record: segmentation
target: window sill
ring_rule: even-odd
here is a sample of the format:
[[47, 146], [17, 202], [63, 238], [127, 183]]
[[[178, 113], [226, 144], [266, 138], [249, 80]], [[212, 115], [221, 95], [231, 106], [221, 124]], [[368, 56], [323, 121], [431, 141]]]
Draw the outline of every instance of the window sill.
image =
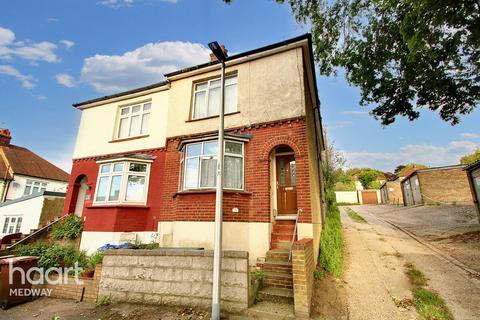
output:
[[150, 207], [146, 205], [136, 204], [95, 204], [93, 205], [84, 207], [87, 209], [94, 209], [121, 208], [143, 209], [149, 209]]
[[[201, 189], [197, 190], [192, 190], [176, 192], [173, 196], [173, 198], [184, 195], [201, 194], [214, 194], [216, 193], [216, 189]], [[224, 188], [223, 192], [229, 194], [231, 194], [252, 195], [253, 193], [251, 192], [239, 190], [225, 189]]]
[[139, 139], [146, 138], [150, 136], [151, 135], [147, 134], [145, 135], [137, 136], [133, 137], [118, 139], [112, 140], [108, 142], [110, 143], [114, 143], [127, 141]]
[[[212, 115], [214, 116], [210, 116], [196, 119], [190, 119], [185, 121], [186, 123], [199, 121], [211, 119], [217, 118], [220, 116], [218, 115]], [[234, 111], [236, 112], [227, 113], [223, 116], [228, 116], [238, 114], [241, 112], [239, 111]]]

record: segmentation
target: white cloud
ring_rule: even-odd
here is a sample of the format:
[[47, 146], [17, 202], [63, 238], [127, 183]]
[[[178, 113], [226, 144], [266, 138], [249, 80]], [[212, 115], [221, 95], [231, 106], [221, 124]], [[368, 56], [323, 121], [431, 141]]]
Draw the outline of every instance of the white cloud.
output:
[[209, 50], [201, 44], [195, 43], [177, 41], [175, 42], [169, 42], [149, 43], [132, 51], [126, 52], [121, 55], [97, 55], [85, 59], [81, 72], [81, 78], [82, 82], [93, 86], [96, 91], [103, 93], [111, 93], [131, 89], [136, 87], [154, 83], [164, 80], [164, 74], [186, 66], [190, 66], [209, 61]]
[[430, 166], [440, 166], [458, 164], [460, 157], [466, 154], [472, 153], [476, 148], [480, 147], [480, 145], [468, 140], [451, 141], [447, 146], [437, 146], [425, 144], [410, 144], [400, 147], [397, 152], [356, 152], [342, 151], [346, 157], [348, 167], [371, 167], [386, 171], [391, 170], [400, 164], [411, 163], [415, 163], [424, 164]]
[[61, 85], [71, 88], [76, 86], [76, 82], [74, 78], [68, 74], [64, 73], [60, 73], [55, 76], [57, 83], [59, 83]]
[[72, 41], [68, 40], [61, 40], [60, 43], [65, 46], [65, 48], [69, 49], [73, 47], [76, 44]]
[[23, 74], [19, 71], [13, 67], [9, 65], [0, 65], [0, 74], [11, 76], [21, 82], [22, 86], [23, 87], [27, 89], [32, 89], [35, 85], [35, 79], [30, 75]]
[[47, 17], [47, 22], [51, 23], [53, 22], [57, 22], [61, 21], [57, 18], [53, 17], [49, 17], [48, 19]]
[[[101, 0], [97, 2], [97, 5], [105, 6], [108, 7], [116, 9], [116, 8], [125, 7], [132, 7], [134, 3], [135, 0]], [[158, 0], [162, 2], [176, 3], [178, 1], [176, 0]]]
[[44, 101], [47, 100], [47, 97], [43, 95], [40, 95], [35, 98], [40, 101]]
[[480, 134], [472, 133], [462, 133], [461, 136], [462, 138], [467, 139], [480, 139]]
[[15, 35], [13, 31], [6, 28], [0, 27], [0, 59], [10, 59], [14, 57], [19, 57], [27, 60], [34, 61], [59, 62], [60, 60], [54, 52], [58, 46], [53, 43], [46, 41], [38, 42], [33, 42], [29, 40], [15, 42]]
[[345, 111], [339, 112], [339, 114], [344, 115], [368, 115], [368, 111], [363, 111], [354, 110], [350, 111]]

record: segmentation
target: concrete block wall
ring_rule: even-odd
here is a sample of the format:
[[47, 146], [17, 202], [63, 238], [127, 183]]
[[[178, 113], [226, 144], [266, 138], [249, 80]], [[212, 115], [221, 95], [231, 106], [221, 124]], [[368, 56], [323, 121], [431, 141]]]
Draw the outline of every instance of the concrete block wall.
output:
[[294, 243], [292, 251], [292, 263], [293, 279], [294, 301], [295, 316], [298, 318], [304, 318], [308, 319], [310, 315], [310, 309], [313, 290], [314, 278], [314, 273], [315, 266], [313, 254], [313, 239], [309, 238], [304, 238]]
[[[213, 251], [181, 249], [172, 250], [164, 249], [154, 250], [111, 250], [106, 252], [103, 261], [102, 277], [100, 285], [99, 296], [109, 296], [112, 301], [152, 304], [180, 305], [210, 308], [211, 304]], [[248, 308], [249, 287], [248, 252], [244, 251], [223, 251], [221, 288], [222, 310], [230, 312], [238, 312]]]

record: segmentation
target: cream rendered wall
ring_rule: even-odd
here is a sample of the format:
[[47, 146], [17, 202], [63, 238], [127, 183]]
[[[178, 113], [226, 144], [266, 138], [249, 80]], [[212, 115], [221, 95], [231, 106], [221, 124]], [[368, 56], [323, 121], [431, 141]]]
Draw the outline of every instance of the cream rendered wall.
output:
[[14, 175], [14, 180], [10, 184], [8, 189], [8, 193], [6, 199], [11, 200], [17, 199], [23, 197], [26, 184], [26, 180], [29, 179], [36, 181], [45, 182], [47, 183], [46, 191], [49, 191], [66, 193], [68, 184], [67, 182], [52, 180], [26, 176], [20, 175]]
[[[238, 82], [237, 89], [238, 95], [237, 114], [227, 115], [225, 119], [225, 128], [230, 128], [271, 121], [296, 117], [305, 115], [302, 55], [302, 48], [296, 48], [260, 59], [247, 62], [238, 65], [227, 67], [226, 72], [238, 72]], [[192, 103], [192, 96], [193, 82], [221, 74], [218, 70], [186, 78], [172, 81], [170, 90], [169, 118], [167, 129], [167, 137], [177, 136], [214, 131], [218, 129], [218, 118], [213, 118], [189, 122]]]
[[359, 203], [359, 200], [358, 191], [335, 191], [336, 202], [339, 203]]
[[11, 217], [13, 216], [18, 217], [22, 217], [22, 222], [20, 232], [26, 234], [30, 233], [30, 229], [37, 229], [45, 197], [43, 196], [38, 196], [27, 200], [9, 204], [5, 203], [0, 208], [0, 237], [4, 237], [3, 230], [6, 215], [7, 216]]
[[143, 232], [127, 232], [129, 233], [121, 232], [93, 232], [84, 231], [82, 234], [80, 246], [80, 250], [85, 250], [89, 254], [95, 253], [100, 247], [106, 244], [110, 244], [117, 245], [128, 241], [121, 240], [127, 234], [132, 234], [134, 239], [140, 243], [151, 243], [153, 238], [155, 238], [156, 232], [147, 231]]
[[[270, 242], [270, 223], [223, 222], [223, 235], [222, 250], [241, 250], [249, 252], [249, 265], [255, 265], [258, 257], [264, 257], [269, 248]], [[158, 227], [160, 246], [167, 247], [188, 247], [203, 248], [209, 250], [213, 250], [214, 236], [214, 222], [204, 222], [177, 221], [173, 222], [159, 222]]]
[[[82, 113], [73, 157], [74, 159], [98, 155], [110, 154], [123, 152], [157, 148], [165, 146], [166, 128], [168, 113], [168, 107], [169, 95], [168, 90], [164, 90], [139, 97], [108, 103], [82, 110]], [[152, 105], [149, 122], [149, 136], [143, 138], [111, 143], [114, 137], [118, 120], [118, 111], [120, 106], [131, 105], [151, 100]]]

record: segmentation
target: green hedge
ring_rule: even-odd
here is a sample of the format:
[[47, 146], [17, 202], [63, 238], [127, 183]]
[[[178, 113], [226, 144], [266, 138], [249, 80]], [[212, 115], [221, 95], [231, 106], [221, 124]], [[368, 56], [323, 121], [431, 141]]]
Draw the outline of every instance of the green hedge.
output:
[[341, 276], [343, 269], [344, 260], [343, 253], [343, 238], [341, 222], [339, 209], [334, 203], [329, 206], [328, 214], [326, 216], [324, 229], [321, 236], [320, 245], [320, 265], [327, 271], [337, 277]]

